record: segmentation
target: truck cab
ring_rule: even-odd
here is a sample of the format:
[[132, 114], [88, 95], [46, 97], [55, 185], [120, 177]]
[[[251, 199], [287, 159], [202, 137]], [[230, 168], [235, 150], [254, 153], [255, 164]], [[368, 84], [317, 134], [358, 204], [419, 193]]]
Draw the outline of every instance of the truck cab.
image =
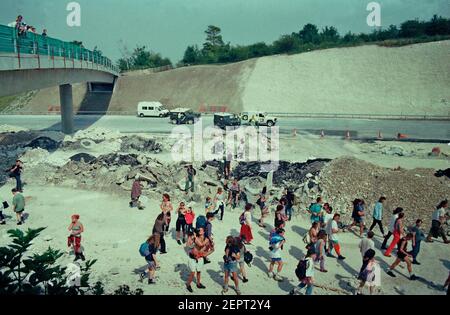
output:
[[137, 115], [142, 118], [145, 117], [167, 117], [169, 113], [170, 112], [166, 109], [164, 107], [160, 102], [139, 102], [137, 106]]
[[245, 122], [251, 125], [260, 126], [266, 126], [271, 127], [275, 125], [276, 125], [277, 121], [277, 117], [276, 117], [265, 112], [242, 112], [240, 116], [243, 122]]
[[173, 124], [192, 124], [196, 123], [199, 119], [201, 115], [200, 113], [193, 112], [191, 109], [187, 108], [177, 108], [175, 109], [170, 111], [170, 122]]

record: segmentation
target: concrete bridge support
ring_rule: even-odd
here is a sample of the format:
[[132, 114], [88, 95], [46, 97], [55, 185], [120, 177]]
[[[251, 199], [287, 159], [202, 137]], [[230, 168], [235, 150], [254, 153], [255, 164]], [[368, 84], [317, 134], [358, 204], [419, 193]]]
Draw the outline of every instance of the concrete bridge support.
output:
[[74, 120], [73, 109], [72, 84], [64, 84], [59, 86], [60, 95], [61, 115], [61, 120], [62, 132], [65, 134], [72, 134], [74, 131], [74, 125], [73, 118]]

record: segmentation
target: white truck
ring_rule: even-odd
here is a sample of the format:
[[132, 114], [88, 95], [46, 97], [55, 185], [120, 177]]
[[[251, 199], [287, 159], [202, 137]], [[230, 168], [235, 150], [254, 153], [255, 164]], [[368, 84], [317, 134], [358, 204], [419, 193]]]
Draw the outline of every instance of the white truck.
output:
[[137, 106], [137, 115], [142, 118], [145, 117], [166, 117], [169, 115], [169, 111], [166, 109], [164, 107], [160, 102], [139, 102]]
[[240, 117], [243, 123], [251, 124], [258, 126], [266, 126], [271, 127], [275, 125], [276, 125], [277, 121], [278, 118], [269, 114], [265, 112], [244, 112], [240, 114]]

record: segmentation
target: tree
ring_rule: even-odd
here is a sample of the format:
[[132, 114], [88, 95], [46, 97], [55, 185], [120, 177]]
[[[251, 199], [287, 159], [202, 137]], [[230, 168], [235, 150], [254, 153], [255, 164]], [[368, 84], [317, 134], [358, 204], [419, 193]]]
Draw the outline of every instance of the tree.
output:
[[206, 41], [203, 46], [204, 46], [204, 50], [213, 50], [224, 45], [224, 43], [221, 34], [220, 36], [221, 30], [219, 27], [210, 24], [205, 32], [206, 36]]
[[318, 29], [316, 25], [308, 23], [303, 28], [299, 33], [299, 36], [301, 40], [305, 43], [310, 43], [317, 44], [320, 42], [320, 38]]
[[196, 64], [200, 61], [201, 57], [201, 53], [199, 50], [197, 45], [191, 45], [193, 46], [188, 46], [185, 51], [184, 54], [182, 61], [185, 64]]
[[263, 42], [259, 42], [248, 46], [248, 52], [249, 58], [259, 57], [264, 56], [271, 54], [271, 50], [269, 46], [267, 46], [267, 44]]
[[418, 20], [409, 20], [401, 24], [399, 36], [404, 38], [419, 37], [425, 35], [425, 23], [421, 22]]
[[298, 49], [300, 43], [296, 37], [291, 35], [282, 35], [278, 40], [274, 42], [274, 52], [277, 53], [286, 53], [293, 52], [297, 49]]
[[430, 36], [441, 35], [446, 35], [450, 34], [450, 19], [446, 19], [440, 16], [434, 15], [430, 21], [426, 23], [425, 24], [425, 31], [426, 35]]
[[320, 35], [320, 38], [322, 42], [333, 42], [335, 43], [339, 41], [340, 40], [340, 36], [336, 28], [332, 26], [330, 27], [326, 26], [322, 31]]

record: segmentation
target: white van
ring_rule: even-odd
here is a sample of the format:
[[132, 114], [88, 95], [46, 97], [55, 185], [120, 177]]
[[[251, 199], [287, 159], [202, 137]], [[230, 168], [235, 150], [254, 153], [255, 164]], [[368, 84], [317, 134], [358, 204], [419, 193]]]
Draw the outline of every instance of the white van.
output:
[[169, 113], [170, 112], [166, 109], [164, 107], [160, 102], [139, 102], [137, 106], [137, 113], [138, 117], [167, 117]]

